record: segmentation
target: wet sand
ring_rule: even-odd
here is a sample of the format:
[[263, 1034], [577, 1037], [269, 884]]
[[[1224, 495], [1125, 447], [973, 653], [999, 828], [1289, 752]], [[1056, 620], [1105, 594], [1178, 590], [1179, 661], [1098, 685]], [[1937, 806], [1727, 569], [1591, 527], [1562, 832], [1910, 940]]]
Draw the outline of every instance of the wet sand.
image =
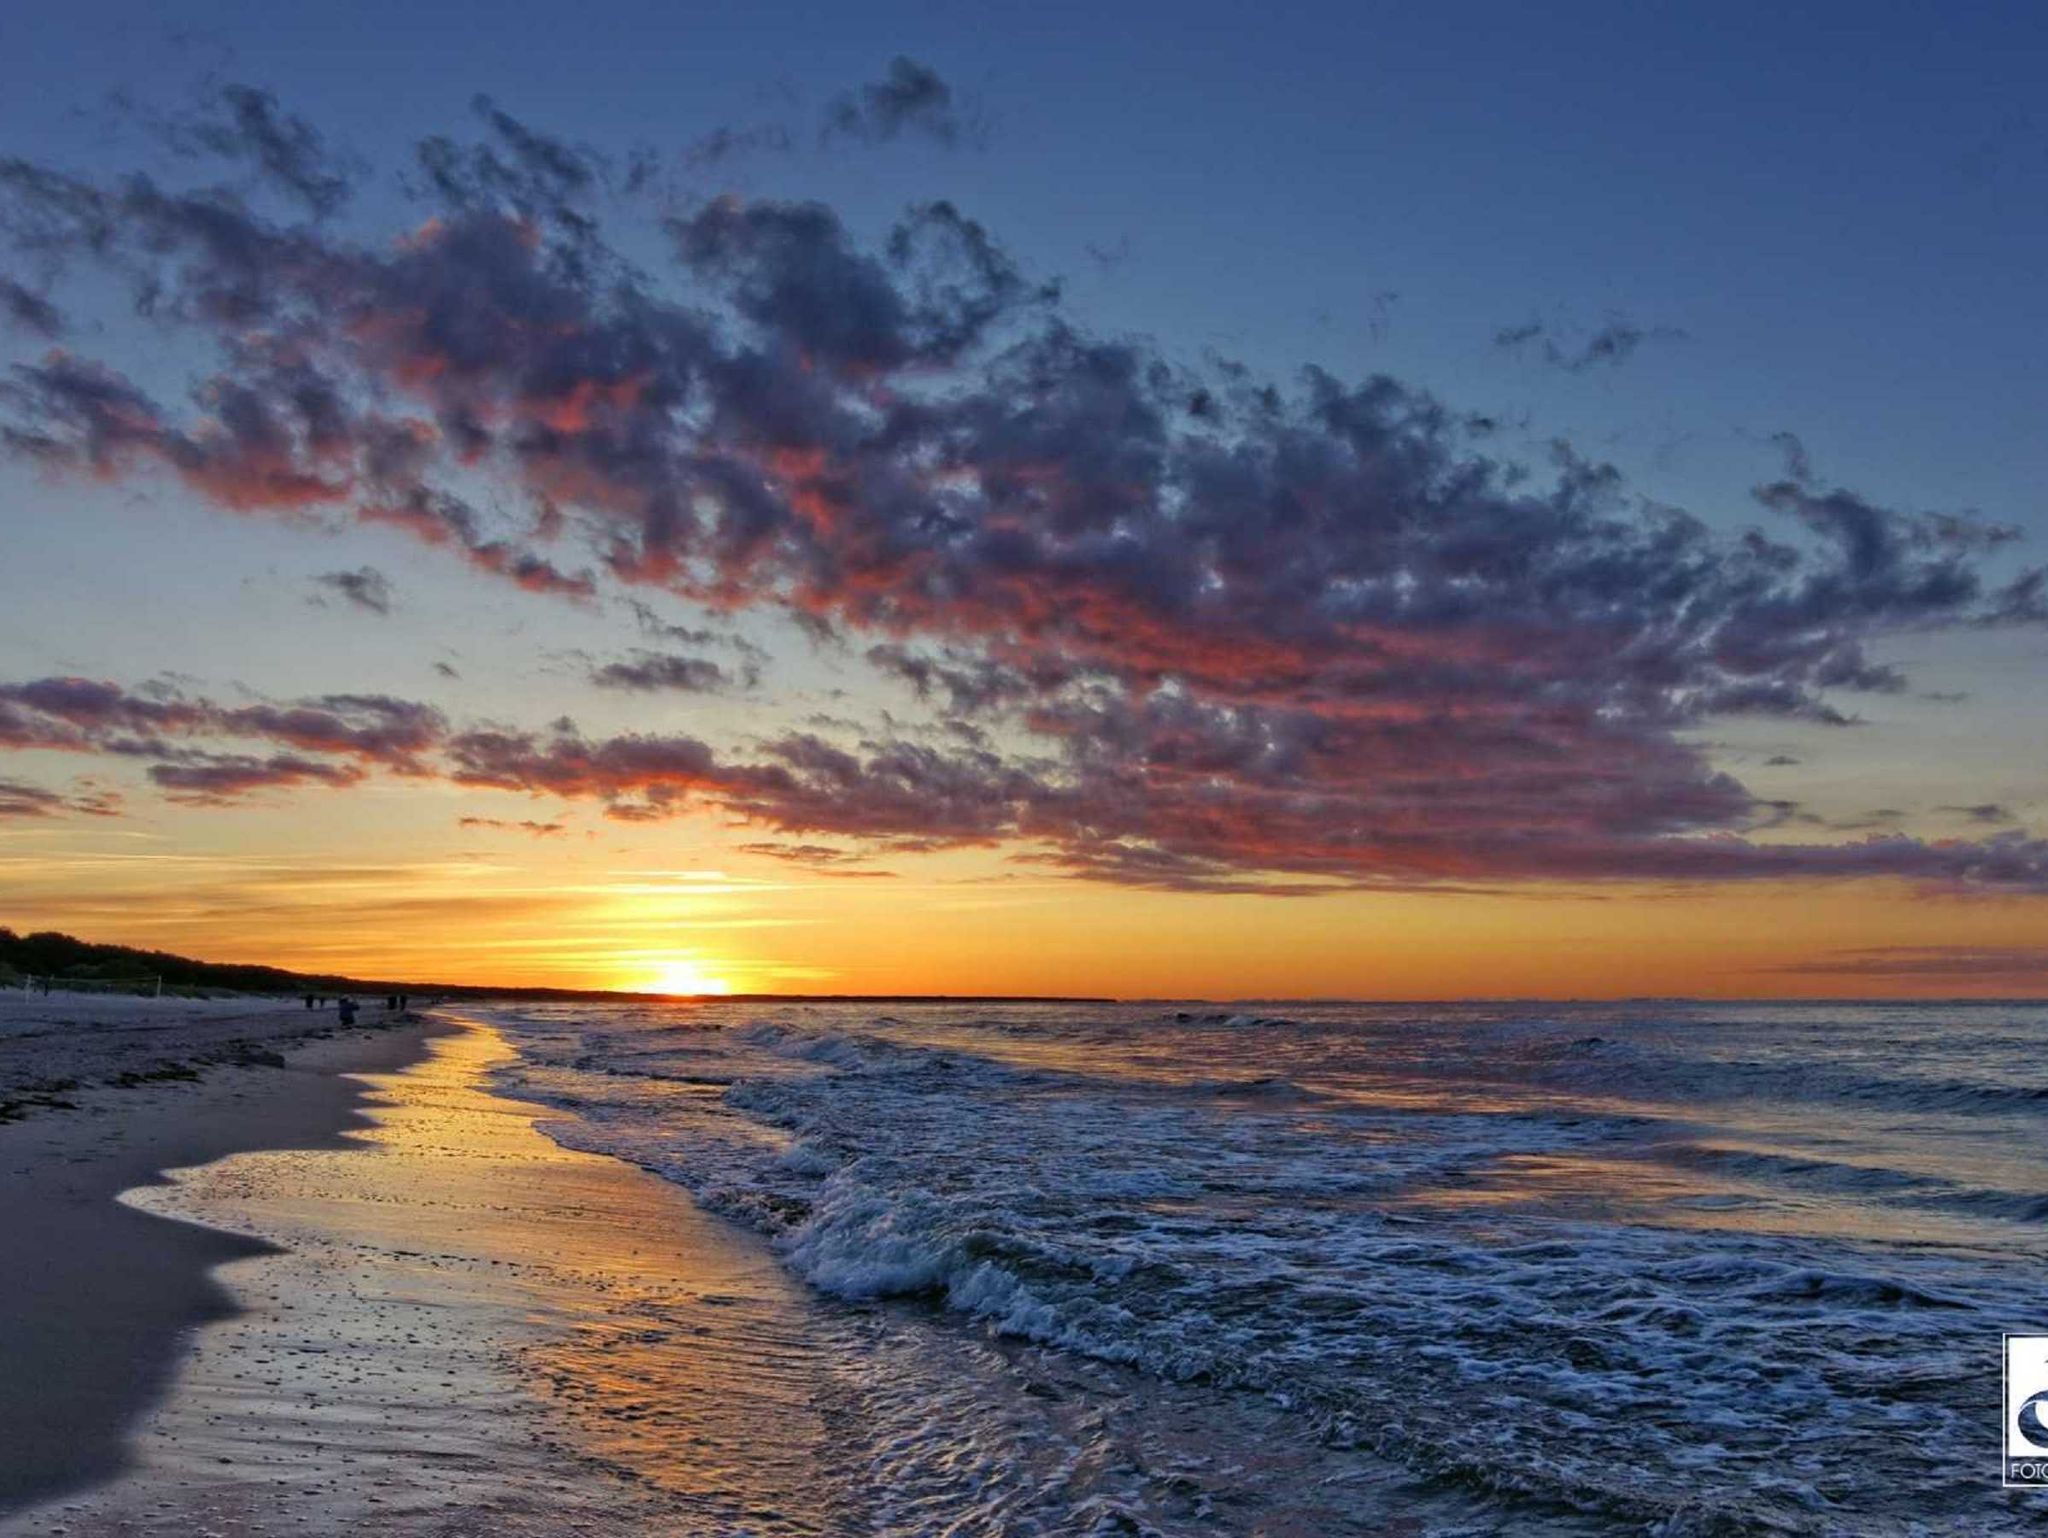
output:
[[[105, 1265], [100, 1232], [143, 1235], [175, 1264], [127, 1251], [120, 1280], [85, 1309], [58, 1303], [65, 1282], [0, 1295], [27, 1314], [73, 1322], [46, 1336], [45, 1356], [0, 1391], [16, 1421], [90, 1426], [70, 1457], [45, 1460], [68, 1479], [114, 1475], [1, 1520], [0, 1534], [557, 1533], [831, 1533], [863, 1526], [844, 1492], [860, 1487], [839, 1470], [825, 1328], [814, 1306], [762, 1248], [699, 1212], [679, 1190], [627, 1164], [561, 1149], [533, 1127], [534, 1107], [490, 1094], [484, 1075], [510, 1051], [487, 1027], [463, 1021], [431, 1039], [384, 1037], [389, 1070], [425, 1045], [423, 1060], [358, 1084], [308, 1067], [267, 1074], [282, 1085], [175, 1086], [138, 1119], [103, 1123], [95, 1175], [71, 1179], [68, 1222], [95, 1230], [72, 1272], [97, 1278]], [[96, 1318], [123, 1336], [100, 1351], [114, 1359], [195, 1308], [214, 1316], [129, 1392], [162, 1392], [140, 1419], [81, 1410], [65, 1357]], [[78, 1113], [0, 1130], [0, 1166], [43, 1186], [83, 1145]], [[174, 1148], [188, 1165], [261, 1142], [109, 1203], [110, 1187], [155, 1168], [153, 1149]], [[363, 1093], [367, 1128], [343, 1137], [308, 1135], [308, 1126], [344, 1124]], [[321, 1046], [322, 1066], [342, 1066], [344, 1042]]]
[[[125, 1460], [123, 1434], [168, 1380], [190, 1327], [233, 1306], [210, 1269], [266, 1249], [248, 1238], [162, 1219], [116, 1200], [120, 1192], [156, 1181], [162, 1169], [201, 1163], [256, 1147], [339, 1148], [364, 1098], [364, 1087], [340, 1074], [400, 1067], [424, 1054], [425, 1026], [359, 1031], [300, 1045], [284, 1067], [217, 1068], [205, 1080], [156, 1080], [129, 1088], [67, 1086], [21, 1119], [0, 1127], [0, 1403], [0, 1513], [49, 1492], [108, 1476]], [[281, 1012], [258, 1011], [267, 1023]]]

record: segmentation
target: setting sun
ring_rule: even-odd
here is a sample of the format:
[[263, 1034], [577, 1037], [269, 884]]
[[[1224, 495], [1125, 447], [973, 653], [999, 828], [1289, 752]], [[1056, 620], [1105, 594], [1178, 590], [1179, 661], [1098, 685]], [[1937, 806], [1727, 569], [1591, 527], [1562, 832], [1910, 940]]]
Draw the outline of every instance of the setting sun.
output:
[[677, 995], [722, 995], [732, 992], [730, 981], [708, 973], [693, 960], [675, 959], [658, 964], [647, 986], [649, 991]]

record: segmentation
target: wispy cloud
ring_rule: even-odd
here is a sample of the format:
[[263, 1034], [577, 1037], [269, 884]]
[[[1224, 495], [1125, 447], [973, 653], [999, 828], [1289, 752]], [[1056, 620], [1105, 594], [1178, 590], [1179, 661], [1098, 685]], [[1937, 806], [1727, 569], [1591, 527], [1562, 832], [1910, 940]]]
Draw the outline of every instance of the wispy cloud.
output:
[[953, 89], [930, 65], [900, 55], [894, 59], [883, 77], [835, 98], [826, 111], [823, 133], [826, 138], [843, 137], [870, 141], [889, 141], [913, 132], [950, 147], [975, 136], [979, 127], [962, 112]]
[[1533, 355], [1546, 364], [1573, 374], [1601, 367], [1614, 368], [1626, 362], [1648, 343], [1688, 340], [1688, 333], [1680, 328], [1662, 326], [1646, 327], [1620, 318], [1588, 331], [1563, 330], [1539, 321], [1498, 329], [1493, 342], [1497, 349]]
[[324, 573], [311, 579], [319, 601], [319, 592], [331, 593], [357, 608], [382, 616], [389, 616], [394, 602], [392, 585], [385, 575], [373, 568], [365, 566], [357, 569]]
[[475, 816], [465, 816], [459, 819], [459, 826], [470, 829], [520, 832], [535, 837], [551, 837], [563, 833], [567, 825], [558, 821], [542, 821], [530, 819], [512, 820]]
[[1843, 950], [1776, 968], [1782, 974], [1903, 982], [1908, 981], [1948, 980], [1960, 984], [2037, 986], [2048, 992], [2048, 947], [1947, 945], [1943, 946], [1906, 946]]
[[60, 792], [44, 786], [0, 777], [0, 821], [76, 814], [97, 817], [112, 817], [120, 815], [122, 804], [119, 794], [89, 784], [74, 787], [70, 792]]

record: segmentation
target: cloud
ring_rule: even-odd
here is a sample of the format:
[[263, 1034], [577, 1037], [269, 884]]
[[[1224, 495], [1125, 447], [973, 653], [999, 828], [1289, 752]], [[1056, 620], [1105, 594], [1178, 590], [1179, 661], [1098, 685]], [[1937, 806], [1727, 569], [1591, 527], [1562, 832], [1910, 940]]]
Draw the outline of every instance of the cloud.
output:
[[38, 786], [11, 780], [0, 780], [0, 818], [20, 818], [52, 816], [64, 807], [64, 798], [57, 793]]
[[453, 548], [475, 569], [504, 579], [529, 592], [581, 600], [591, 598], [597, 589], [589, 573], [566, 573], [551, 561], [506, 539], [488, 536], [475, 510], [457, 496], [420, 486], [411, 486], [392, 500], [373, 500], [360, 505], [357, 515], [363, 522], [389, 524], [405, 530], [426, 544]]
[[590, 230], [590, 218], [579, 206], [608, 183], [612, 169], [604, 156], [543, 134], [499, 107], [488, 95], [479, 94], [471, 99], [471, 110], [489, 133], [484, 141], [464, 143], [442, 136], [429, 137], [416, 147], [416, 162], [428, 190], [452, 210], [499, 208], [513, 211], [524, 218], [546, 220], [573, 240]]
[[[820, 117], [815, 140], [822, 148], [838, 142], [886, 143], [908, 136], [920, 136], [947, 147], [982, 143], [987, 133], [978, 116], [966, 110], [949, 84], [929, 66], [899, 56], [881, 79], [830, 97]], [[785, 122], [764, 121], [746, 125], [721, 125], [690, 140], [674, 159], [686, 174], [720, 170], [734, 162], [754, 157], [789, 155], [799, 148], [799, 135]], [[628, 191], [644, 189], [660, 169], [660, 160], [650, 152], [638, 156], [624, 183]]]
[[188, 702], [168, 691], [146, 694], [109, 683], [72, 677], [53, 677], [0, 687], [0, 746], [11, 749], [98, 750], [120, 751], [124, 744], [149, 745], [166, 735], [184, 735], [204, 730], [214, 716], [210, 708]]
[[393, 595], [391, 583], [385, 575], [373, 568], [365, 566], [352, 571], [337, 571], [321, 574], [311, 579], [314, 586], [335, 593], [352, 605], [381, 616], [388, 616], [392, 609]]
[[315, 785], [342, 787], [353, 785], [365, 778], [365, 771], [358, 765], [320, 761], [293, 754], [275, 754], [261, 758], [249, 755], [188, 753], [179, 761], [153, 764], [148, 769], [149, 778], [173, 800], [202, 805], [218, 805], [238, 801], [257, 791]]
[[264, 704], [215, 709], [211, 720], [222, 734], [269, 738], [303, 750], [353, 757], [403, 773], [416, 770], [421, 755], [439, 743], [446, 734], [446, 720], [435, 707], [378, 694], [332, 694], [284, 705]]
[[894, 879], [896, 872], [868, 867], [862, 863], [870, 857], [859, 851], [808, 843], [755, 842], [737, 846], [739, 852], [804, 866], [819, 874], [841, 878]]
[[693, 645], [708, 645], [723, 638], [709, 628], [683, 625], [665, 620], [649, 605], [636, 598], [628, 598], [627, 608], [639, 629], [650, 637]]
[[[1323, 890], [1355, 885], [1871, 878], [2030, 891], [2042, 886], [2043, 846], [2021, 838], [1785, 843], [1785, 815], [1710, 760], [1698, 729], [1731, 715], [1855, 729], [1858, 704], [1907, 687], [1886, 646], [1934, 631], [2048, 624], [2048, 573], [2016, 564], [2011, 531], [1967, 513], [1913, 508], [1820, 480], [1806, 454], [1712, 522], [1640, 498], [1614, 469], [1558, 444], [1546, 466], [1502, 463], [1475, 419], [1390, 376], [1344, 379], [1314, 367], [1276, 383], [1231, 360], [1186, 361], [1146, 340], [1093, 335], [981, 225], [947, 202], [921, 203], [870, 242], [825, 203], [717, 198], [616, 238], [609, 161], [479, 102], [480, 139], [423, 145], [413, 223], [274, 218], [225, 193], [0, 162], [0, 237], [37, 270], [110, 276], [201, 362], [188, 398], [160, 401], [131, 378], [141, 360], [52, 350], [11, 370], [0, 399], [0, 447], [54, 475], [173, 481], [230, 512], [323, 529], [363, 520], [401, 531], [519, 589], [586, 602], [625, 594], [651, 647], [614, 663], [616, 687], [698, 685], [758, 661], [738, 640], [660, 619], [649, 600], [689, 604], [722, 619], [768, 612], [837, 643], [957, 728], [943, 748], [920, 723], [781, 737], [743, 753], [700, 739], [470, 725], [329, 699], [259, 710], [57, 679], [0, 688], [0, 744], [120, 754], [214, 778], [218, 796], [277, 756], [596, 803], [627, 821], [713, 810], [795, 838], [1003, 845], [1084, 877], [1195, 890]], [[912, 66], [850, 100], [868, 133], [907, 132], [950, 103]], [[1619, 324], [1559, 352], [1567, 366], [1614, 362], [1655, 333]], [[85, 691], [66, 714], [11, 690]], [[696, 655], [729, 644], [738, 665]]]
[[0, 820], [36, 818], [73, 814], [107, 817], [121, 815], [121, 797], [87, 782], [67, 794], [46, 787], [0, 777]]
[[639, 650], [628, 659], [605, 664], [592, 670], [589, 676], [592, 683], [601, 688], [639, 692], [675, 691], [680, 692], [717, 692], [730, 686], [733, 681], [724, 668], [714, 661], [700, 657]]
[[17, 281], [0, 277], [0, 318], [14, 328], [52, 340], [62, 331], [62, 319], [56, 308], [47, 300]]
[[353, 190], [349, 174], [312, 124], [283, 110], [272, 93], [242, 84], [225, 83], [213, 92], [200, 112], [165, 124], [165, 138], [188, 154], [203, 154], [249, 164], [263, 179], [289, 193], [317, 217], [333, 214], [346, 202]]
[[992, 326], [1026, 303], [1050, 297], [1050, 290], [1030, 287], [982, 228], [945, 201], [916, 207], [893, 228], [884, 257], [860, 252], [835, 212], [819, 203], [749, 202], [727, 195], [669, 226], [682, 262], [693, 272], [723, 286], [736, 310], [764, 336], [794, 347], [807, 359], [855, 377], [952, 362], [983, 339]]
[[2048, 988], [2048, 947], [1948, 946], [1902, 946], [1838, 951], [1774, 969], [1782, 974], [1891, 981], [1922, 980], [1948, 980], [1960, 983]]
[[1968, 805], [1945, 805], [1936, 809], [1957, 816], [1968, 822], [1992, 825], [2011, 825], [2019, 820], [2009, 808], [1997, 803], [1979, 803]]
[[1535, 353], [1546, 365], [1579, 374], [1597, 367], [1616, 367], [1628, 361], [1644, 344], [1655, 341], [1680, 341], [1690, 339], [1683, 329], [1668, 327], [1642, 327], [1630, 321], [1617, 319], [1592, 331], [1564, 339], [1545, 323], [1535, 322], [1498, 329], [1493, 342], [1498, 350]]
[[447, 744], [450, 777], [460, 785], [607, 801], [610, 813], [625, 820], [646, 820], [678, 811], [698, 797], [722, 790], [728, 778], [709, 746], [694, 738], [631, 735], [592, 744], [565, 724], [549, 735], [484, 729], [459, 734]]
[[962, 118], [951, 87], [929, 66], [904, 56], [893, 59], [884, 77], [838, 97], [827, 107], [823, 136], [887, 142], [909, 133], [918, 133], [950, 148], [973, 134], [972, 126]]
[[[352, 775], [303, 758], [268, 766], [285, 783], [351, 784], [361, 777], [361, 765], [374, 765], [400, 775], [425, 774], [422, 755], [441, 744], [449, 731], [444, 717], [434, 707], [378, 694], [333, 694], [291, 702], [224, 705], [161, 685], [133, 691], [109, 682], [73, 677], [53, 677], [0, 686], [0, 748], [70, 751], [158, 761], [158, 767], [177, 772], [152, 776], [160, 785], [184, 790], [207, 784], [216, 796], [232, 796], [237, 772], [255, 773], [247, 754], [219, 752], [222, 740], [257, 739], [312, 754], [354, 761]], [[184, 773], [188, 770], [223, 769], [220, 774]]]
[[558, 821], [512, 820], [472, 816], [466, 816], [459, 819], [459, 826], [470, 829], [485, 829], [522, 832], [535, 837], [551, 837], [564, 832], [566, 824]]
[[1131, 258], [1132, 246], [1129, 235], [1123, 235], [1114, 244], [1106, 245], [1091, 242], [1084, 245], [1084, 252], [1099, 272], [1109, 273], [1124, 265]]
[[794, 148], [794, 140], [788, 129], [780, 124], [768, 123], [741, 128], [722, 126], [692, 141], [683, 151], [680, 158], [686, 169], [699, 170], [721, 166], [738, 157], [756, 154], [787, 154]]

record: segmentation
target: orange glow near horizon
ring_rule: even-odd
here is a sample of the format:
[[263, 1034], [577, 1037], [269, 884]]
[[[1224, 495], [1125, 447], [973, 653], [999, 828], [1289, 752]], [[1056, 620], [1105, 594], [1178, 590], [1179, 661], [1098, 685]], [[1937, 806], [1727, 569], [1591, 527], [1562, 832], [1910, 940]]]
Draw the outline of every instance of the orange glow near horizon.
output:
[[[1648, 885], [1345, 894], [1305, 898], [1135, 890], [1020, 869], [999, 848], [899, 857], [855, 881], [749, 853], [745, 833], [688, 822], [642, 831], [589, 820], [550, 840], [449, 828], [457, 807], [426, 797], [380, 807], [379, 843], [404, 857], [366, 857], [360, 812], [338, 799], [240, 812], [232, 825], [180, 810], [139, 828], [28, 827], [0, 835], [0, 923], [216, 960], [431, 983], [672, 993], [1017, 994], [1198, 998], [1950, 997], [2048, 994], [2048, 933], [2038, 898], [1931, 898], [1897, 883], [1768, 884], [1683, 890]], [[1944, 948], [1988, 953], [1986, 967], [1936, 965]]]

